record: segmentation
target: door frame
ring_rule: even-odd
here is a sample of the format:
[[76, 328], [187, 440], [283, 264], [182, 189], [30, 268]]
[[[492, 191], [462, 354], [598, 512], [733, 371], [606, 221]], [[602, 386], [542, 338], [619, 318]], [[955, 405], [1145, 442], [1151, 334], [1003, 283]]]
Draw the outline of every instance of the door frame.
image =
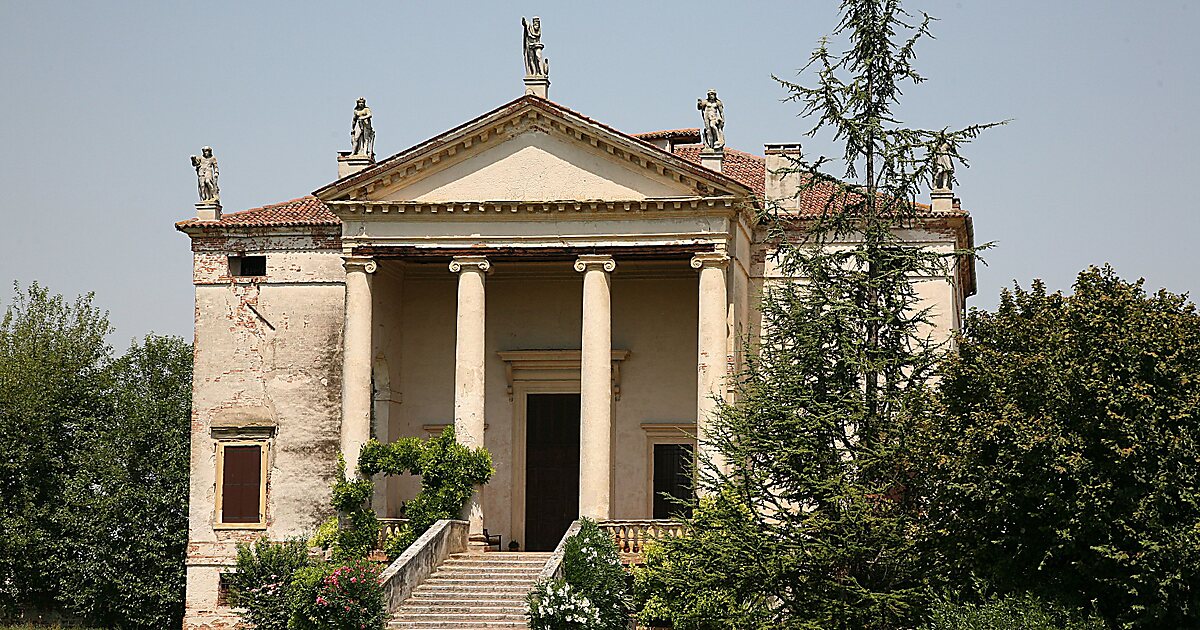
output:
[[577, 377], [574, 381], [569, 379], [538, 381], [517, 381], [513, 383], [513, 449], [511, 522], [509, 539], [519, 541], [524, 549], [525, 544], [526, 504], [527, 397], [530, 394], [581, 394], [580, 383]]

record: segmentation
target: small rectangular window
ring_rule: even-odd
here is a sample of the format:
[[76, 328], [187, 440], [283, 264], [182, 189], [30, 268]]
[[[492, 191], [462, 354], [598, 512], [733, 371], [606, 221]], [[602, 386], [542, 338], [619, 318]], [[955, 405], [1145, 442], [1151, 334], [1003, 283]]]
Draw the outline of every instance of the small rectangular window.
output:
[[653, 459], [653, 519], [666, 519], [681, 511], [678, 501], [690, 502], [693, 497], [693, 448], [691, 444], [654, 444]]
[[237, 277], [266, 276], [266, 256], [228, 256], [230, 276]]
[[222, 472], [220, 483], [220, 511], [219, 522], [226, 524], [257, 524], [262, 522], [263, 468], [263, 445], [226, 445], [221, 448]]

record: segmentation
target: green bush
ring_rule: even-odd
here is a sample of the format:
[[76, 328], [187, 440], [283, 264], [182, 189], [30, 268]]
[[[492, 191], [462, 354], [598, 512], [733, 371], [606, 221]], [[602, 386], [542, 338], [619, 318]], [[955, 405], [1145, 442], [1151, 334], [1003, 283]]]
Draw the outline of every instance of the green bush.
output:
[[593, 603], [561, 578], [551, 581], [544, 580], [537, 583], [527, 598], [529, 609], [529, 630], [586, 630], [603, 627], [599, 610]]
[[578, 533], [569, 538], [565, 546], [563, 561], [563, 579], [550, 582], [540, 582], [528, 596], [531, 629], [562, 630], [580, 627], [601, 630], [623, 630], [628, 627], [631, 613], [629, 598], [629, 578], [621, 564], [613, 539], [601, 530], [595, 521], [585, 518]]
[[1107, 630], [1108, 626], [1094, 617], [1086, 618], [1046, 604], [1031, 595], [997, 598], [978, 604], [943, 601], [933, 607], [930, 623], [922, 626], [921, 630]]
[[290, 586], [296, 572], [311, 566], [304, 541], [296, 540], [274, 543], [262, 538], [252, 545], [239, 543], [237, 549], [237, 571], [228, 577], [230, 601], [234, 606], [246, 608], [244, 619], [253, 624], [257, 630], [287, 630], [290, 613]]
[[563, 562], [563, 572], [566, 583], [590, 601], [598, 609], [601, 623], [592, 627], [604, 630], [622, 630], [628, 627], [631, 611], [629, 596], [629, 578], [621, 563], [612, 537], [601, 530], [594, 520], [583, 518], [579, 532], [567, 540]]
[[[476, 486], [487, 483], [494, 473], [490, 454], [483, 448], [470, 449], [456, 442], [453, 427], [447, 427], [442, 433], [429, 439], [405, 438], [386, 444], [372, 440], [363, 446], [359, 460], [359, 471], [367, 477], [380, 473], [391, 475], [409, 473], [421, 476], [421, 490], [405, 507], [405, 515], [409, 525], [387, 541], [385, 550], [391, 558], [397, 557], [413, 542], [439, 520], [458, 518], [463, 508]], [[359, 497], [346, 488], [340, 495], [335, 492], [335, 500], [349, 505]], [[362, 497], [361, 505], [370, 498], [370, 487], [355, 489]], [[369, 480], [354, 483], [370, 484]]]
[[324, 565], [297, 573], [292, 583], [291, 598], [292, 613], [289, 628], [296, 630], [342, 630], [348, 628], [364, 630], [379, 630], [385, 627], [386, 617], [383, 590], [379, 580], [379, 567], [364, 560], [344, 565]]

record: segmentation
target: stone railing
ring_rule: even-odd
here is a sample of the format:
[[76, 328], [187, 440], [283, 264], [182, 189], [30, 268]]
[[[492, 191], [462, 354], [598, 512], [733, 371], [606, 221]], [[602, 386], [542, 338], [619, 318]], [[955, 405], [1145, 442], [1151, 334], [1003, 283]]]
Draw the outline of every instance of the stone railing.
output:
[[563, 536], [556, 548], [547, 561], [543, 569], [538, 578], [539, 581], [556, 579], [563, 577], [562, 563], [565, 555], [565, 550], [568, 539], [576, 535], [580, 530], [581, 526], [581, 522], [576, 519], [571, 525]]
[[396, 611], [411, 594], [413, 590], [431, 574], [450, 554], [466, 552], [468, 543], [468, 522], [459, 520], [439, 520], [384, 570], [380, 577], [380, 581], [383, 587], [386, 606], [389, 613]]
[[640, 555], [646, 543], [666, 537], [680, 535], [683, 530], [682, 524], [670, 520], [639, 519], [635, 520], [605, 520], [598, 523], [601, 530], [611, 535], [620, 553], [627, 554]]
[[379, 536], [376, 545], [376, 549], [384, 549], [387, 541], [394, 535], [400, 532], [404, 525], [408, 523], [408, 519], [400, 518], [379, 518], [380, 527]]

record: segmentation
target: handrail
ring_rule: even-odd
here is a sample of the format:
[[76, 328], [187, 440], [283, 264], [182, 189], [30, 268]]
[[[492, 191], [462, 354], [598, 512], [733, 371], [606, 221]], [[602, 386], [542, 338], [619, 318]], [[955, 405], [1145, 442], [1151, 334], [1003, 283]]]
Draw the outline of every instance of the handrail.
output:
[[442, 562], [452, 554], [466, 552], [468, 543], [469, 522], [461, 520], [443, 520], [438, 521], [413, 543], [393, 562], [382, 573], [379, 579], [384, 591], [385, 602], [389, 613], [396, 611], [412, 593], [418, 585], [431, 575]]
[[538, 581], [551, 580], [563, 577], [562, 572], [562, 565], [568, 540], [579, 532], [581, 528], [581, 522], [577, 519], [570, 526], [551, 555], [538, 577]]

